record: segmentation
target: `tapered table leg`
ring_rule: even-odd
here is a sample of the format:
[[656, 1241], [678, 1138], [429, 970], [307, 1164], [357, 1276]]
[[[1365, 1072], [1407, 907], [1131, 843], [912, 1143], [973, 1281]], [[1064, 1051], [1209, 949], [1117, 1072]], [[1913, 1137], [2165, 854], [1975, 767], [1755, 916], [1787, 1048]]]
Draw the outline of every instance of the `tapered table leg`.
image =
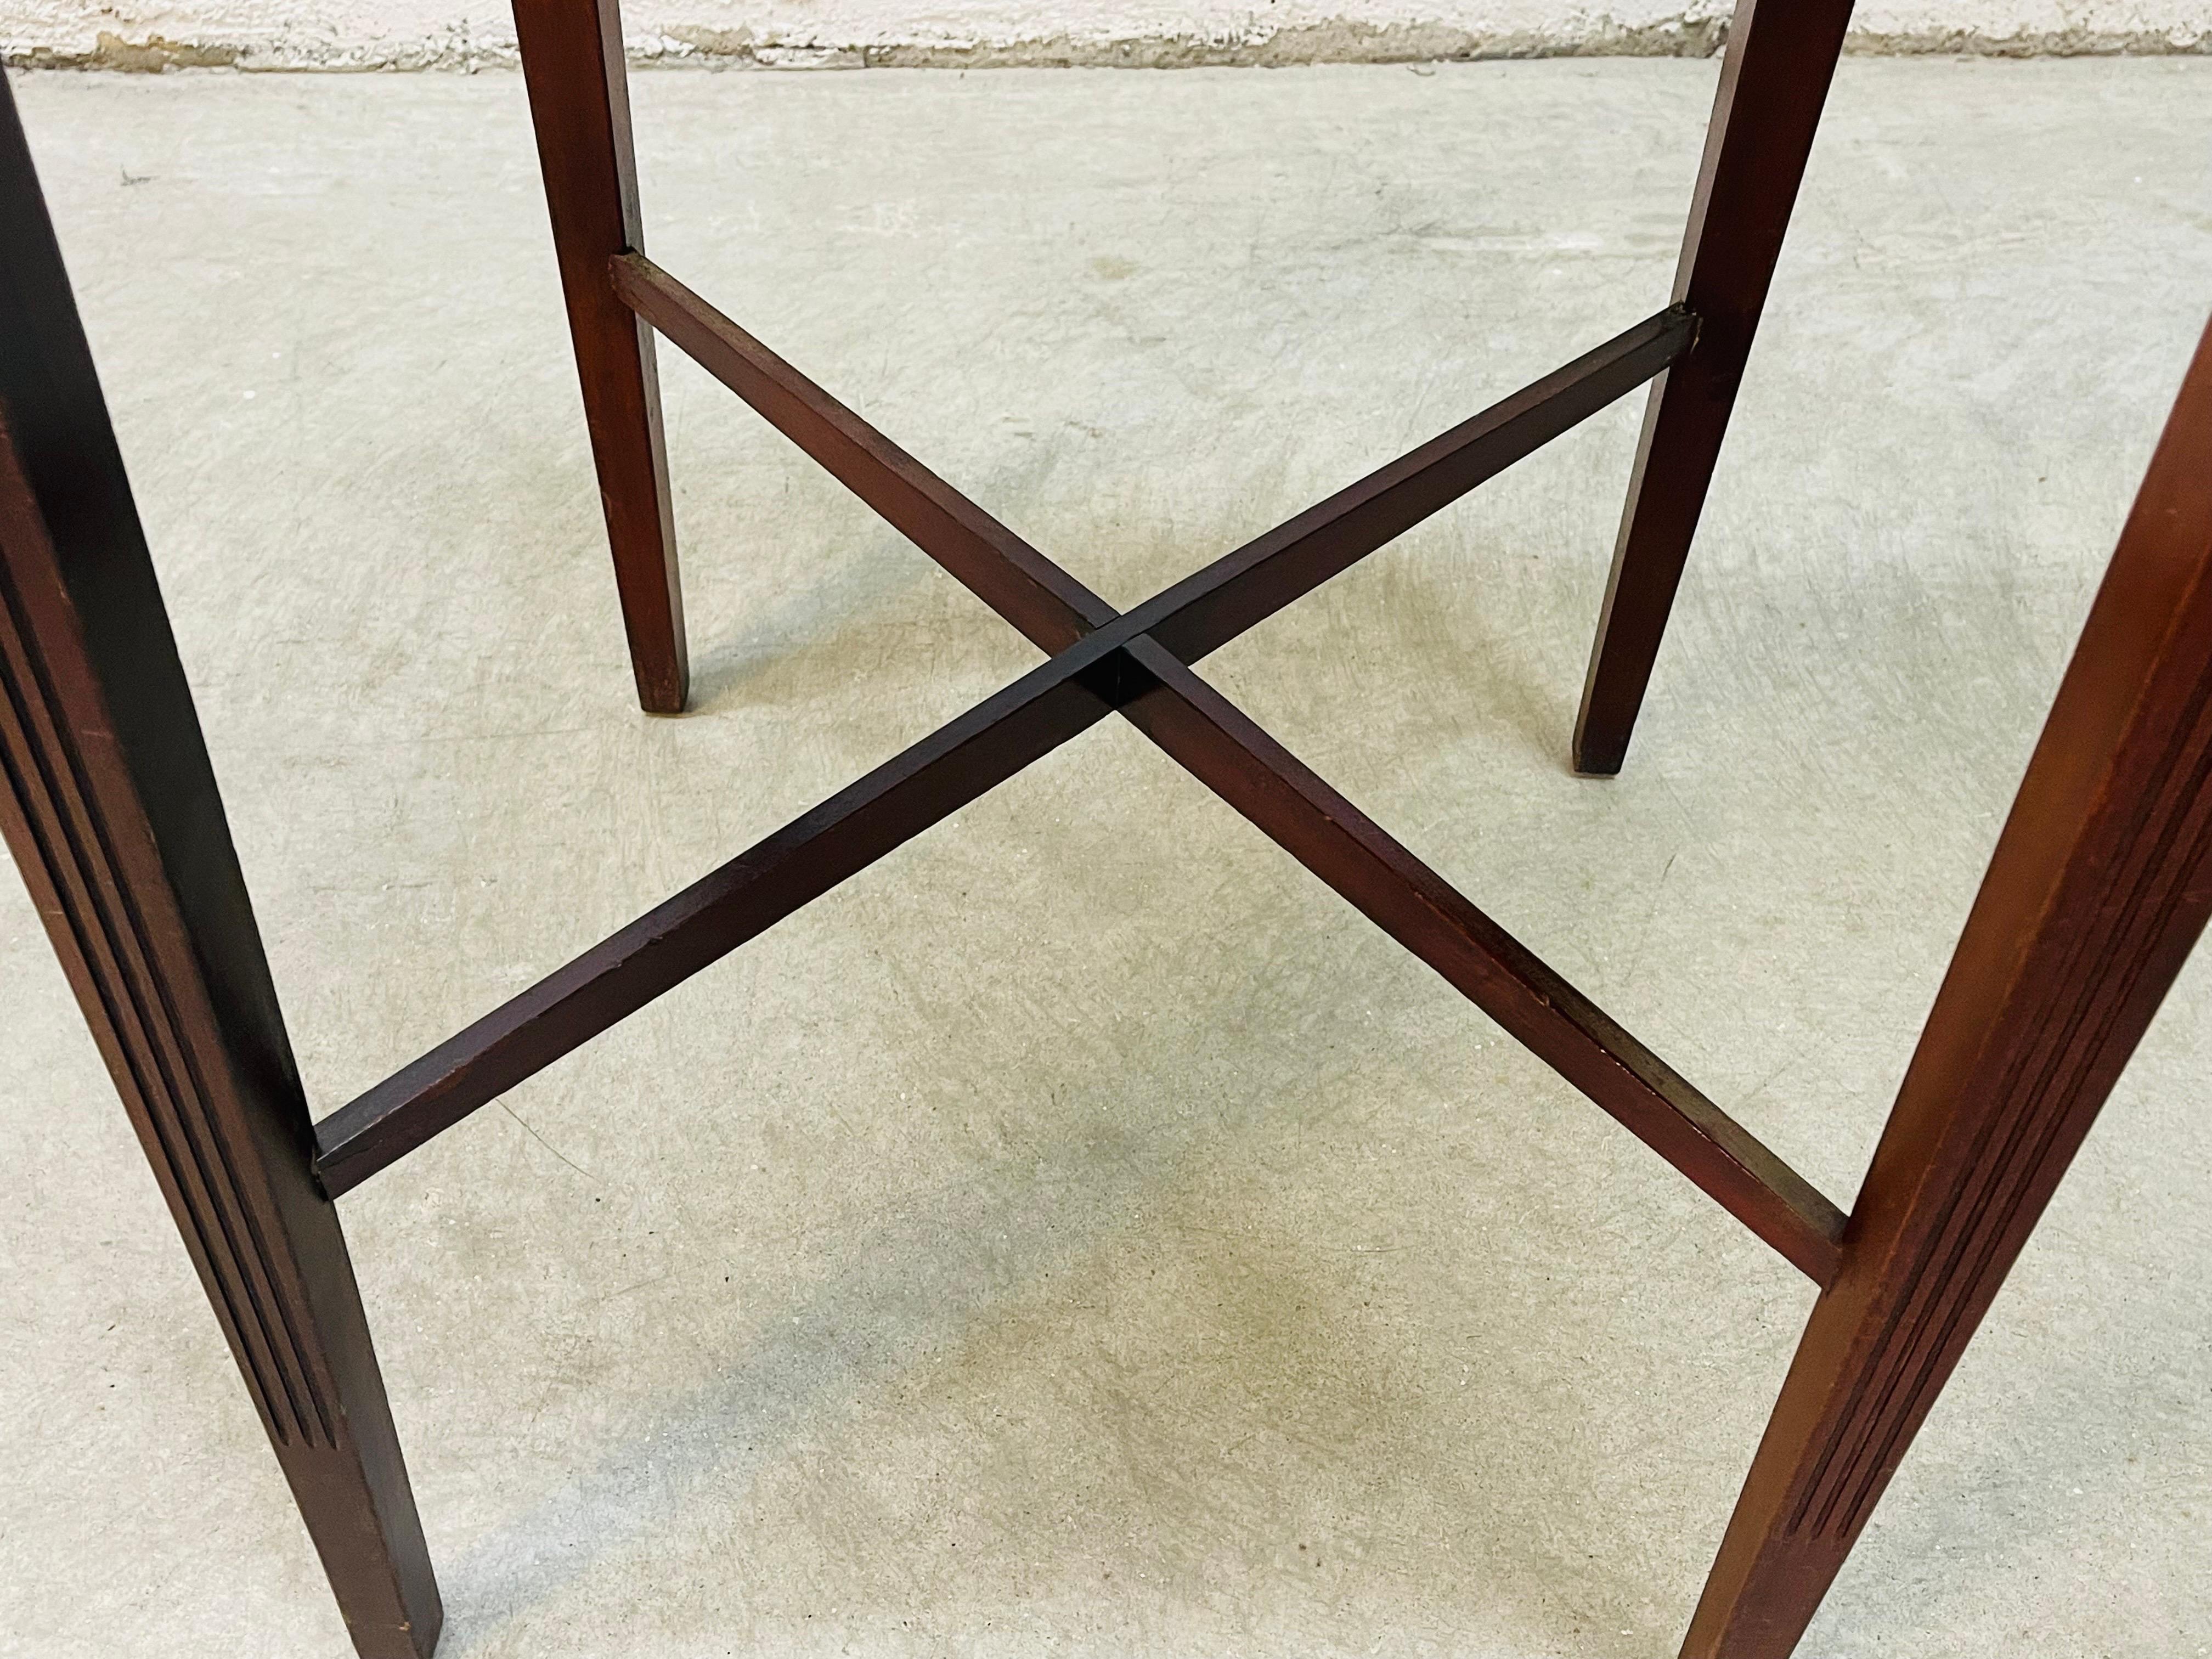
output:
[[1816, 1304], [1681, 1651], [1687, 1659], [1783, 1659], [1795, 1646], [2212, 911], [2212, 330], [2199, 348], [2032, 760], [1850, 1221], [1841, 1273]]
[[648, 713], [678, 714], [688, 697], [688, 655], [653, 331], [616, 297], [608, 266], [613, 256], [643, 246], [617, 0], [514, 0], [514, 11], [586, 417], [640, 704]]
[[441, 1607], [337, 1212], [312, 1174], [310, 1119], [187, 686], [11, 96], [0, 78], [0, 822], [204, 1285], [363, 1659], [421, 1659], [435, 1645]]
[[1701, 319], [1696, 345], [1652, 386], [1573, 739], [1573, 764], [1579, 773], [1609, 775], [1620, 772], [1711, 479], [1848, 24], [1850, 0], [1738, 0], [1673, 295]]

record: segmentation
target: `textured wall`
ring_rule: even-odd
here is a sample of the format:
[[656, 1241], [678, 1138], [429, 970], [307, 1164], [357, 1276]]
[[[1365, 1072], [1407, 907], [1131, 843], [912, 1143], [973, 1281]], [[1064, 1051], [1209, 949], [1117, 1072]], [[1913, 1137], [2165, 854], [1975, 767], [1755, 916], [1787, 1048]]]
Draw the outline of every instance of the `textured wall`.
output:
[[[1573, 0], [633, 0], [627, 15], [633, 48], [641, 58], [799, 67], [900, 64], [1272, 64], [1608, 52], [1703, 55], [1718, 42], [1729, 7], [1724, 0], [1617, 0], [1595, 7]], [[15, 64], [142, 69], [229, 64], [263, 68], [469, 67], [512, 58], [512, 25], [498, 0], [0, 0], [0, 47]], [[1859, 10], [1855, 46], [1876, 52], [2090, 52], [2212, 51], [2212, 0], [1871, 0]]]

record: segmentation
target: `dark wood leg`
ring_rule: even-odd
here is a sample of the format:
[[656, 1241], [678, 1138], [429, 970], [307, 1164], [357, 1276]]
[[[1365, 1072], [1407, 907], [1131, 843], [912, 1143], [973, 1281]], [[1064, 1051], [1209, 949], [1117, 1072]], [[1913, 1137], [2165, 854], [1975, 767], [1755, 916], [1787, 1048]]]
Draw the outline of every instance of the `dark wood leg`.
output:
[[184, 674], [11, 96], [0, 81], [0, 823], [165, 1194], [364, 1659], [420, 1659], [432, 1651], [442, 1621], [440, 1601], [338, 1218], [312, 1171], [312, 1125]]
[[1701, 320], [1695, 347], [1653, 384], [1573, 738], [1573, 766], [1582, 774], [1613, 775], [1620, 770], [1708, 489], [1849, 21], [1850, 0], [1738, 0], [1673, 296]]
[[1839, 1275], [1817, 1303], [1682, 1649], [1686, 1659], [1780, 1659], [1792, 1650], [2211, 913], [2212, 908], [2212, 331], [2207, 331], [2029, 766], [1850, 1219]]
[[688, 698], [688, 659], [653, 331], [614, 295], [608, 262], [618, 253], [641, 249], [641, 232], [617, 0], [514, 0], [518, 39], [549, 202], [552, 228], [640, 703], [648, 713], [680, 714]]

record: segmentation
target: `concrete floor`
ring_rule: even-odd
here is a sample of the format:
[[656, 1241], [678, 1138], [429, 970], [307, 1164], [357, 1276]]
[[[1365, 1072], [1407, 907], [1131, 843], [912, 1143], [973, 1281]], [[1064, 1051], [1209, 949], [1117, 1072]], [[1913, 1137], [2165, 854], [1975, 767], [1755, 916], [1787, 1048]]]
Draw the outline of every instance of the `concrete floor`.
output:
[[[345, 1200], [344, 1212], [450, 1613], [446, 1655], [1663, 1656], [1673, 1652], [1810, 1298], [1798, 1276], [1127, 730], [1096, 731]], [[1626, 776], [1579, 781], [1562, 761], [1641, 399], [1626, 403], [1222, 653], [1208, 675], [1835, 1196], [1850, 1194], [2205, 307], [2212, 239], [2212, 62], [1845, 63], [1668, 649]], [[657, 721], [633, 711], [518, 80], [483, 76], [18, 80], [314, 1100], [328, 1108], [1029, 665], [1027, 646], [686, 363], [664, 368], [697, 666], [697, 712]], [[1124, 605], [1663, 303], [1715, 65], [1565, 60], [1423, 70], [639, 76], [644, 192], [657, 257]], [[2212, 977], [2185, 977], [1804, 1646], [1806, 1655], [2172, 1656], [2210, 1643]], [[340, 1655], [345, 1639], [248, 1405], [27, 901], [0, 885], [0, 1162], [18, 1173], [0, 1217], [0, 1651], [32, 1656]]]

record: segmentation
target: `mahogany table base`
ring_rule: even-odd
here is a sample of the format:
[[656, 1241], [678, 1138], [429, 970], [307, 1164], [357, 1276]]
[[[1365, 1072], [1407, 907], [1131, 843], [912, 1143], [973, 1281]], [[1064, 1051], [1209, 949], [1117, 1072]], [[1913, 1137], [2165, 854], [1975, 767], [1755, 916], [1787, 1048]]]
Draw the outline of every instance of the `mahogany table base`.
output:
[[1849, 15], [1843, 0], [1743, 0], [1737, 11], [1672, 306], [1127, 612], [1121, 614], [643, 256], [615, 0], [516, 0], [523, 58], [640, 702], [659, 713], [684, 706], [686, 655], [653, 353], [656, 331], [690, 355], [1048, 654], [1034, 670], [319, 1121], [311, 1119], [149, 555], [12, 100], [0, 103], [0, 749], [8, 839], [198, 1271], [363, 1656], [428, 1656], [441, 1608], [333, 1200], [454, 1123], [1109, 714], [1133, 725], [1814, 1280], [1821, 1291], [1681, 1650], [1689, 1659], [1782, 1659], [1794, 1648], [2201, 930], [2212, 896], [2212, 330], [2200, 343], [1850, 1217], [1206, 684], [1191, 665], [1601, 408], [1656, 377], [1574, 744], [1580, 770], [1619, 770], [1717, 457]]

